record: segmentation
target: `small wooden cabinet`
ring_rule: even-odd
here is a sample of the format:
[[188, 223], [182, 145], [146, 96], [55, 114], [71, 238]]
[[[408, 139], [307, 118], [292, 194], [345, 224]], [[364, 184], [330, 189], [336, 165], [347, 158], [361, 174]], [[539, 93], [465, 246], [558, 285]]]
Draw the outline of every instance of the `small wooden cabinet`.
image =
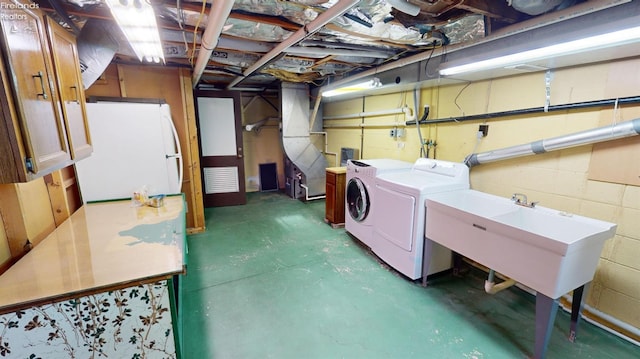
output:
[[0, 215], [2, 219], [6, 237], [13, 262], [17, 261], [32, 248], [36, 246], [55, 229], [55, 222], [50, 203], [46, 185], [43, 179], [39, 178], [26, 183], [0, 184]]
[[[2, 50], [0, 63], [0, 183], [26, 182], [66, 166], [91, 153], [84, 109], [83, 87], [79, 87], [77, 68], [77, 57], [69, 57], [69, 51], [75, 53], [75, 44], [59, 34], [59, 30], [52, 30], [48, 39], [43, 14], [27, 0], [0, 0], [0, 46]], [[61, 62], [57, 64], [61, 70], [59, 79], [54, 71], [53, 58]], [[58, 90], [58, 85], [62, 90], [62, 101]], [[57, 54], [52, 56], [51, 49]]]
[[345, 219], [345, 198], [346, 176], [346, 167], [331, 167], [326, 169], [326, 178], [325, 221], [335, 227], [344, 225]]
[[72, 160], [76, 161], [89, 156], [92, 152], [92, 148], [85, 103], [85, 98], [80, 66], [80, 62], [75, 39], [72, 34], [50, 18], [46, 16], [46, 27], [53, 60], [55, 76], [58, 87], [62, 112], [65, 123]]

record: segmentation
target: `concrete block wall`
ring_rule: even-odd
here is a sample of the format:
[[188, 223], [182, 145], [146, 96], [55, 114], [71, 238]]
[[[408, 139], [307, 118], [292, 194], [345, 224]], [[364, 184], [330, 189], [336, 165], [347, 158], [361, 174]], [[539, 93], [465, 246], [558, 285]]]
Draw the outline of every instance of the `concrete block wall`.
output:
[[[593, 145], [587, 145], [538, 155], [518, 158], [480, 165], [471, 169], [471, 185], [474, 189], [506, 197], [515, 192], [525, 192], [531, 200], [538, 201], [544, 206], [616, 223], [618, 227], [615, 237], [607, 241], [587, 298], [587, 305], [640, 329], [640, 215], [640, 187], [623, 184], [596, 181], [589, 178]], [[487, 137], [477, 140], [478, 125], [484, 121], [474, 121], [422, 126], [422, 138], [437, 140], [437, 159], [463, 161], [467, 155], [558, 136], [619, 122], [640, 118], [640, 105], [626, 105], [614, 110], [610, 108], [593, 108], [584, 110], [547, 113], [488, 120], [489, 132]], [[547, 92], [544, 73], [532, 73], [519, 76], [482, 81], [459, 85], [422, 89], [420, 96], [421, 104], [430, 104], [430, 119], [452, 117], [544, 106]], [[553, 71], [551, 79], [549, 104], [561, 104], [639, 95], [637, 85], [640, 81], [640, 58]], [[375, 129], [328, 129], [329, 151], [339, 151], [340, 147], [356, 147], [360, 145], [361, 135], [365, 158], [392, 158], [413, 161], [419, 157], [419, 143], [415, 126], [407, 127], [403, 147], [399, 149], [398, 140], [385, 135], [389, 130]], [[335, 115], [380, 109], [396, 108], [402, 102], [413, 108], [413, 93], [400, 93], [328, 103], [324, 105], [324, 115]], [[365, 118], [352, 121], [372, 123], [382, 118]], [[640, 145], [640, 136], [636, 136], [636, 144]]]

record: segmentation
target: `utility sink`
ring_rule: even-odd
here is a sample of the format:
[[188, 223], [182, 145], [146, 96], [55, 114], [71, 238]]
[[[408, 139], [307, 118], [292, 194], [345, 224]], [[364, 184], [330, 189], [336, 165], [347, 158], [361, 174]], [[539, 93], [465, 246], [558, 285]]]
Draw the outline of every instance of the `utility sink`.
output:
[[509, 199], [473, 190], [463, 190], [434, 194], [425, 201], [427, 217], [425, 231], [426, 237], [530, 287], [552, 298], [557, 298], [590, 281], [593, 277], [605, 240], [614, 236], [616, 228], [615, 224], [538, 206], [531, 208], [518, 205]]
[[614, 235], [616, 226], [610, 223], [571, 214], [564, 212], [550, 210], [546, 208], [520, 208], [491, 218], [506, 227], [497, 229], [503, 230], [505, 235], [517, 238], [536, 240], [538, 245], [565, 256], [569, 251], [574, 251], [595, 240], [602, 243]]
[[[460, 190], [462, 191], [448, 192], [429, 195], [428, 200], [438, 203], [442, 203], [451, 208], [448, 212], [463, 215], [468, 214], [485, 217], [493, 217], [511, 212], [516, 209], [514, 203], [504, 198], [473, 190]], [[442, 209], [447, 210], [447, 208]]]
[[[536, 331], [534, 357], [538, 359], [544, 358], [558, 307], [558, 298], [573, 290], [570, 339], [575, 340], [580, 311], [583, 301], [584, 289], [593, 278], [605, 240], [615, 235], [616, 224], [562, 212], [544, 207], [526, 207], [515, 203], [509, 199], [472, 190], [461, 190], [430, 195], [426, 200], [425, 249], [433, 241], [476, 261], [531, 288], [536, 291]], [[429, 259], [425, 256], [426, 268]]]

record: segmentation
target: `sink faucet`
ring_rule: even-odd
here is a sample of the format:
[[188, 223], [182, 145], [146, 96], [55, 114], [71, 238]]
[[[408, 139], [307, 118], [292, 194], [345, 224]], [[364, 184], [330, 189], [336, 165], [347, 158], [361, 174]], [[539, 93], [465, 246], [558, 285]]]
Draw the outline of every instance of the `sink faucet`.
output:
[[526, 207], [533, 208], [539, 202], [533, 202], [529, 203], [526, 195], [521, 193], [514, 193], [511, 198], [511, 200], [515, 202], [515, 204]]

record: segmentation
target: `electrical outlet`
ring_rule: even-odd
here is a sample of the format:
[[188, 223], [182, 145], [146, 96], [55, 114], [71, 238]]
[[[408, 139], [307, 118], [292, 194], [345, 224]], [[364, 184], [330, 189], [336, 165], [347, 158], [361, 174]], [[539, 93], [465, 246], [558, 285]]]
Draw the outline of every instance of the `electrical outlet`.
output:
[[396, 129], [391, 129], [389, 134], [391, 138], [392, 136], [394, 139], [397, 135], [397, 133]]
[[488, 134], [488, 125], [479, 125], [479, 129], [478, 131], [482, 133], [482, 137], [486, 137]]

